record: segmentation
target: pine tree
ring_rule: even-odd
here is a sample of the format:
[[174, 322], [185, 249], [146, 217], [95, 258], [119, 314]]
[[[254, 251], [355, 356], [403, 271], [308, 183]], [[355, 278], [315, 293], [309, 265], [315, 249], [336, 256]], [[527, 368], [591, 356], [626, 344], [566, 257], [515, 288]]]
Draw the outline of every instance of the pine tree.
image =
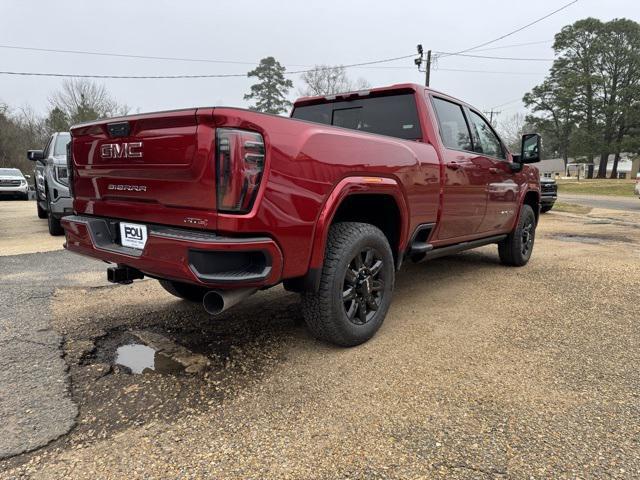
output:
[[255, 105], [250, 106], [250, 109], [266, 113], [277, 114], [286, 112], [291, 105], [286, 96], [288, 92], [293, 86], [293, 82], [289, 79], [285, 79], [284, 74], [286, 69], [272, 57], [266, 57], [261, 60], [258, 66], [247, 74], [248, 78], [256, 77], [259, 81], [251, 86], [251, 93], [245, 95], [244, 100], [255, 100]]

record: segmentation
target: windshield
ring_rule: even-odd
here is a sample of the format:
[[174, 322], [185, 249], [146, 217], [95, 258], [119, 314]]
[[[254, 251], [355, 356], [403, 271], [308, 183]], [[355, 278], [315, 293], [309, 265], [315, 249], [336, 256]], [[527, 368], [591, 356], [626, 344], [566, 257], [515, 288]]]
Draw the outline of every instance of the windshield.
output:
[[422, 137], [420, 129], [414, 94], [400, 94], [381, 97], [370, 97], [352, 100], [309, 105], [296, 107], [291, 116], [293, 118], [331, 125], [372, 133], [391, 136], [404, 139], [418, 139]]
[[23, 176], [20, 170], [13, 168], [0, 168], [0, 175], [1, 175]]
[[58, 135], [55, 143], [53, 155], [56, 156], [66, 155], [66, 147], [70, 140], [70, 134], [66, 133]]

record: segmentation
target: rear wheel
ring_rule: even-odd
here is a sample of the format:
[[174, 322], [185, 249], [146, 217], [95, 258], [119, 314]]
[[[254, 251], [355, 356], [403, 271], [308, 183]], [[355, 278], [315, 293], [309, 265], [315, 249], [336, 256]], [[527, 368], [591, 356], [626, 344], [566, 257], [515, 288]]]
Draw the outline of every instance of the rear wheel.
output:
[[194, 285], [181, 282], [166, 280], [159, 280], [160, 285], [168, 292], [177, 297], [183, 299], [194, 302], [202, 302], [204, 296], [208, 289]]
[[531, 256], [535, 239], [536, 219], [532, 208], [528, 205], [523, 205], [520, 210], [520, 217], [518, 223], [515, 228], [505, 239], [498, 243], [498, 247], [500, 260], [504, 265], [515, 266], [524, 266], [529, 260]]
[[365, 223], [346, 222], [334, 224], [330, 229], [318, 292], [304, 292], [302, 299], [303, 312], [306, 324], [311, 332], [316, 338], [341, 346], [353, 346], [363, 343], [372, 337], [384, 322], [391, 300], [395, 274], [393, 256], [387, 238], [377, 227]]

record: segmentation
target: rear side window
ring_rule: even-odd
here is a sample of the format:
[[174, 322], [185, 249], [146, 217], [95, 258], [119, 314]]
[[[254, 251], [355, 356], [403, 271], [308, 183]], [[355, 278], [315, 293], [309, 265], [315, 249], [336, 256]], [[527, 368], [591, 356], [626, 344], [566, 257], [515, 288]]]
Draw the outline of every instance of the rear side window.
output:
[[413, 140], [422, 138], [415, 101], [414, 94], [402, 94], [382, 97], [369, 97], [347, 101], [343, 101], [296, 107], [292, 114], [292, 118], [304, 120], [366, 132]]
[[489, 125], [484, 119], [475, 112], [471, 111], [470, 117], [476, 133], [476, 141], [474, 142], [476, 145], [476, 152], [489, 156], [504, 159], [505, 155], [500, 142], [498, 138]]
[[471, 140], [469, 130], [461, 106], [457, 104], [438, 98], [434, 97], [433, 102], [439, 125], [440, 135], [445, 147], [457, 150], [461, 150], [472, 151]]

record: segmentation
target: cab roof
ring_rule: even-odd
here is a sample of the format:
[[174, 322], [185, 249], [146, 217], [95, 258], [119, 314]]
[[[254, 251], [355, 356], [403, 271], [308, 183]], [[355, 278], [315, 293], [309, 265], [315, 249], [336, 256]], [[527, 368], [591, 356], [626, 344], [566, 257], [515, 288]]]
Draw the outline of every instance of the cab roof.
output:
[[462, 101], [442, 92], [414, 83], [401, 83], [391, 85], [335, 94], [318, 96], [307, 96], [298, 98], [294, 103], [294, 107], [325, 103], [344, 100], [373, 96], [382, 96], [400, 93], [414, 93], [422, 91], [429, 91], [456, 101], [457, 102], [466, 105], [466, 102]]

